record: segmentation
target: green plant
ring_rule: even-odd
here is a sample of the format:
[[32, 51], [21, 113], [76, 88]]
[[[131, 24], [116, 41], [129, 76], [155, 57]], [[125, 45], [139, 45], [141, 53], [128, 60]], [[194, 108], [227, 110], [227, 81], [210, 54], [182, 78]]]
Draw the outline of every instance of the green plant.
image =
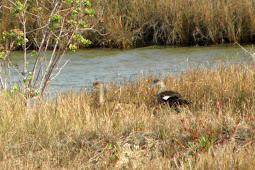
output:
[[[10, 88], [13, 89], [27, 100], [39, 94], [43, 96], [45, 90], [51, 81], [57, 76], [68, 61], [66, 61], [64, 65], [60, 65], [61, 60], [68, 49], [75, 51], [78, 44], [83, 44], [87, 46], [92, 42], [86, 39], [79, 33], [80, 29], [87, 26], [85, 21], [87, 17], [92, 16], [92, 12], [87, 12], [91, 10], [89, 1], [70, 1], [61, 1], [32, 3], [29, 1], [5, 1], [1, 7], [4, 8], [6, 13], [13, 13], [13, 17], [17, 20], [22, 27], [20, 29], [14, 28], [9, 31], [2, 31], [1, 43], [6, 44], [5, 52], [2, 52], [0, 56], [1, 59], [0, 74], [3, 69], [7, 74], [0, 75], [0, 86], [2, 90]], [[19, 46], [23, 48], [24, 53], [23, 62], [23, 71], [16, 70], [9, 57], [12, 51]], [[30, 54], [34, 59], [33, 65], [31, 70], [28, 70], [28, 65], [27, 58]], [[15, 82], [11, 81], [6, 81], [14, 79], [10, 70], [12, 66], [19, 76], [17, 80], [15, 77]], [[26, 50], [33, 45], [34, 50], [30, 53]], [[19, 88], [16, 88], [16, 82], [23, 82], [23, 85], [19, 85]], [[50, 50], [53, 52], [49, 55], [46, 55], [46, 51]], [[32, 28], [28, 25], [31, 21], [34, 23]], [[31, 37], [29, 42], [27, 37]]]

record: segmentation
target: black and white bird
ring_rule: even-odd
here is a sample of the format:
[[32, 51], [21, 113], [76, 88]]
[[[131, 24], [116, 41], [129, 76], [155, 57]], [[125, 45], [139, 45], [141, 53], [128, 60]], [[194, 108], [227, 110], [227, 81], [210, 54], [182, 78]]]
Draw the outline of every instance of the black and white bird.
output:
[[170, 90], [166, 90], [166, 88], [164, 82], [161, 80], [156, 79], [155, 81], [154, 79], [154, 83], [151, 87], [158, 85], [160, 87], [158, 92], [157, 94], [157, 98], [160, 104], [161, 103], [168, 103], [170, 107], [175, 107], [175, 109], [179, 114], [180, 110], [177, 105], [190, 104], [191, 102], [183, 98], [182, 97], [180, 93], [175, 91]]

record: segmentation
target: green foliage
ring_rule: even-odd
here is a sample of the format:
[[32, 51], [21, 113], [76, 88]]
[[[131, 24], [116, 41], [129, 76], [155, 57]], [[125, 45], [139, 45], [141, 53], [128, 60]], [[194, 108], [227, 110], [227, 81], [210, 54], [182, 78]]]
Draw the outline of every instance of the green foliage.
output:
[[16, 4], [16, 8], [13, 9], [13, 14], [14, 16], [18, 16], [20, 12], [24, 10], [24, 6], [20, 1], [16, 1], [15, 4]]
[[55, 27], [59, 26], [62, 19], [62, 16], [56, 14], [52, 14], [50, 17], [50, 26], [55, 26]]
[[26, 86], [28, 83], [28, 79], [23, 79], [23, 82]]
[[12, 94], [13, 93], [14, 93], [19, 90], [19, 88], [18, 84], [15, 83], [12, 88], [12, 89], [8, 91], [8, 92]]
[[79, 12], [78, 10], [74, 10], [73, 9], [72, 16], [76, 16]]
[[32, 93], [36, 91], [35, 90], [34, 88], [29, 88], [28, 87], [27, 92], [31, 93], [32, 91]]
[[30, 95], [32, 97], [40, 95], [40, 92], [36, 91], [36, 89], [32, 88], [27, 88], [26, 93], [25, 91], [25, 96], [26, 96]]
[[5, 57], [5, 52], [0, 52], [0, 59], [4, 59]]
[[87, 0], [82, 0], [84, 6], [87, 7], [91, 7], [91, 3]]
[[79, 21], [79, 25], [83, 27], [84, 28], [88, 27], [87, 26], [86, 22], [84, 21]]
[[[15, 43], [19, 46], [23, 44], [24, 42], [24, 35], [18, 34], [15, 33], [13, 38], [15, 38]], [[28, 39], [25, 39], [26, 43], [28, 42]]]
[[74, 35], [73, 40], [74, 42], [81, 43], [87, 46], [91, 44], [91, 41], [87, 39], [86, 39], [81, 35], [82, 34], [78, 32]]
[[115, 162], [119, 157], [119, 152], [117, 147], [115, 146], [117, 145], [112, 145], [111, 143], [107, 143], [106, 147], [105, 145], [106, 152], [106, 156], [108, 157], [106, 157], [108, 160], [108, 164]]
[[206, 148], [207, 149], [212, 145], [213, 145], [216, 140], [213, 138], [210, 140], [209, 137], [201, 137], [199, 140], [199, 144], [202, 148]]
[[76, 25], [77, 23], [77, 22], [73, 20], [71, 20], [67, 21], [67, 22], [72, 25]]
[[197, 151], [199, 149], [206, 149], [206, 150], [215, 143], [216, 139], [215, 138], [211, 138], [211, 140], [208, 136], [206, 137], [202, 136], [204, 137], [200, 137], [198, 140], [198, 142], [188, 142], [190, 147], [194, 150]]
[[[14, 29], [14, 30], [7, 31], [3, 31], [2, 35], [1, 42], [5, 43], [8, 39], [9, 40], [19, 46], [24, 44], [24, 34], [25, 33], [21, 32], [21, 30]], [[27, 40], [29, 39], [25, 38], [26, 43], [29, 41]]]
[[75, 0], [75, 2], [78, 6], [80, 4], [80, 0]]
[[70, 50], [74, 52], [77, 50], [77, 46], [73, 44], [70, 44], [69, 47]]
[[29, 72], [29, 75], [27, 79], [30, 80], [32, 80], [33, 76], [33, 72]]
[[38, 12], [42, 11], [42, 7], [40, 7], [32, 9], [36, 12]]
[[18, 90], [19, 88], [19, 86], [15, 83], [13, 87], [13, 90]]
[[10, 75], [5, 71], [2, 73], [6, 76]]
[[190, 148], [191, 148], [195, 151], [197, 151], [200, 147], [198, 143], [194, 142], [188, 142]]
[[31, 53], [31, 56], [36, 58], [38, 54], [37, 53], [34, 49]]
[[90, 16], [94, 16], [95, 12], [94, 9], [90, 9], [86, 8], [85, 11], [86, 14]]

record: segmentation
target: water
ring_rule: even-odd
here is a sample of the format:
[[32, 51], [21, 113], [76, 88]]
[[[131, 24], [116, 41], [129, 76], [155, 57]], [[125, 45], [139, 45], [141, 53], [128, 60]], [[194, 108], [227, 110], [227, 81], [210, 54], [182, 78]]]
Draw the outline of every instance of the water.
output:
[[[99, 49], [92, 49], [80, 50], [75, 53], [69, 51], [65, 56], [62, 63], [67, 60], [69, 60], [68, 64], [64, 67], [59, 75], [50, 83], [50, 91], [65, 91], [70, 88], [78, 90], [82, 88], [90, 88], [95, 80], [104, 82], [115, 81], [121, 81], [123, 78], [128, 79], [137, 77], [148, 73], [158, 75], [165, 75], [170, 73], [174, 74], [178, 74], [186, 70], [191, 67], [196, 67], [201, 66], [210, 68], [220, 63], [229, 63], [252, 62], [252, 57], [238, 46], [232, 46], [222, 46], [200, 47], [169, 47], [153, 46], [128, 50], [108, 49], [101, 48]], [[23, 52], [15, 52], [12, 57], [13, 62], [19, 65], [19, 69], [22, 69], [22, 64]], [[254, 51], [254, 47], [245, 46], [246, 49]], [[32, 59], [28, 58], [29, 62], [32, 63]]]

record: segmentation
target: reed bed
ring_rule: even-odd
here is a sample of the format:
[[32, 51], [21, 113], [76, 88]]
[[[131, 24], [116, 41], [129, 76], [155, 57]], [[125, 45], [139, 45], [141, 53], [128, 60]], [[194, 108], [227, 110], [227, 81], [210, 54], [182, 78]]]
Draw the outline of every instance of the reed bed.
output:
[[[121, 48], [138, 47], [142, 46], [155, 45], [206, 45], [228, 43], [233, 43], [250, 44], [255, 42], [255, 5], [254, 0], [178, 0], [98, 0], [96, 1], [91, 1], [95, 10], [95, 16], [87, 18], [88, 26], [98, 31], [88, 37], [92, 39], [94, 46], [99, 46]], [[12, 29], [20, 25], [11, 17], [13, 16], [3, 9], [3, 13], [0, 13], [1, 24], [0, 31]], [[28, 24], [28, 28], [34, 28], [33, 18]], [[3, 0], [4, 5], [7, 0]]]
[[170, 74], [165, 77], [161, 77], [166, 82], [166, 86], [173, 90], [179, 91], [184, 97], [192, 102], [190, 106], [181, 107], [181, 113], [177, 114], [174, 110], [165, 106], [158, 106], [155, 95], [157, 88], [149, 88], [154, 79], [159, 77], [151, 75], [141, 76], [137, 81], [124, 81], [119, 84], [112, 82], [106, 84], [106, 101], [104, 105], [99, 106], [97, 99], [99, 93], [95, 90], [91, 91], [83, 90], [76, 92], [71, 91], [64, 93], [58, 93], [55, 98], [44, 101], [35, 101], [31, 106], [25, 107], [25, 102], [17, 95], [12, 96], [1, 93], [0, 98], [0, 165], [1, 169], [124, 169], [206, 169], [252, 169], [255, 165], [255, 155], [254, 138], [255, 134], [254, 79], [254, 65], [223, 65], [218, 68], [207, 69], [195, 68], [183, 73], [177, 77]]

